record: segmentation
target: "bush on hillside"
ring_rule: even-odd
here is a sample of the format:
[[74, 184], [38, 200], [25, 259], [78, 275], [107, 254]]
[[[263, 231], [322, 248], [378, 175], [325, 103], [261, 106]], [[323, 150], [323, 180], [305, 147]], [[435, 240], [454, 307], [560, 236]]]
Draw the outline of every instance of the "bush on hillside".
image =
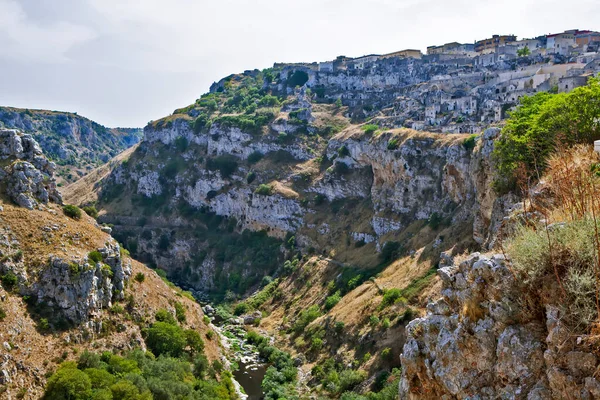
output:
[[[587, 327], [598, 318], [596, 306], [596, 272], [597, 256], [596, 229], [600, 229], [600, 224], [589, 218], [566, 222], [548, 231], [542, 227], [521, 226], [508, 244], [507, 249], [512, 261], [512, 268], [529, 292], [537, 293], [543, 287], [548, 297], [563, 309], [563, 315], [574, 326]], [[567, 295], [566, 299], [561, 298], [561, 290]]]
[[273, 191], [273, 186], [268, 184], [261, 184], [256, 188], [255, 193], [261, 195], [268, 196], [272, 195]]
[[95, 206], [91, 205], [89, 206], [83, 207], [83, 211], [91, 217], [95, 219], [99, 218], [98, 217], [98, 212]]
[[156, 355], [165, 355], [173, 357], [177, 357], [181, 356], [187, 344], [186, 335], [180, 327], [166, 322], [155, 322], [147, 331], [147, 335], [145, 341], [149, 349]]
[[80, 219], [82, 215], [81, 209], [74, 205], [66, 205], [64, 206], [63, 207], [63, 213], [67, 216], [74, 219]]
[[379, 126], [374, 124], [367, 124], [362, 126], [362, 130], [367, 134], [372, 134], [376, 133], [379, 129]]
[[91, 251], [88, 255], [88, 260], [93, 262], [95, 263], [102, 262], [103, 258], [101, 253], [98, 251]]

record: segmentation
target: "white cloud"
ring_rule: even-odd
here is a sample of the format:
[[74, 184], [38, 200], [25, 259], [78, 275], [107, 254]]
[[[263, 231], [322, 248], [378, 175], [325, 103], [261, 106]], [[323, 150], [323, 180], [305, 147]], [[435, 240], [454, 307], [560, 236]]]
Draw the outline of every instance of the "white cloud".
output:
[[0, 0], [0, 40], [2, 44], [2, 52], [4, 56], [30, 60], [35, 60], [47, 62], [63, 62], [68, 61], [64, 54], [73, 46], [94, 38], [94, 32], [86, 27], [63, 21], [57, 21], [48, 25], [37, 24], [33, 21], [29, 20], [22, 7], [14, 0]]
[[[170, 111], [190, 103], [209, 87], [210, 83], [229, 74], [249, 69], [268, 67], [275, 62], [331, 60], [338, 55], [356, 56], [414, 48], [425, 50], [426, 46], [453, 41], [470, 42], [492, 34], [513, 33], [522, 38], [572, 28], [599, 29], [600, 3], [596, 0], [571, 0], [567, 7], [557, 0], [479, 0], [257, 0], [55, 0], [0, 0], [0, 76], [21, 83], [15, 86], [0, 82], [0, 99], [6, 104], [24, 100], [19, 105], [28, 106], [21, 92], [26, 92], [32, 108], [41, 97], [46, 108], [54, 97], [57, 104], [73, 105], [102, 123], [110, 125], [141, 125]], [[48, 68], [48, 64], [57, 62], [65, 68]], [[32, 82], [31, 74], [45, 77]], [[27, 72], [16, 62], [28, 64]], [[59, 91], [55, 82], [61, 83]]]

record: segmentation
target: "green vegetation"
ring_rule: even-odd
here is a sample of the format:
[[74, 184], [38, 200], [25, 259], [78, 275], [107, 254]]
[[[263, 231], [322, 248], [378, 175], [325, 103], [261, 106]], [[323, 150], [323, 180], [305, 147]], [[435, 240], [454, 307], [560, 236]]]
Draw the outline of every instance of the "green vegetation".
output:
[[0, 322], [4, 321], [4, 319], [5, 319], [7, 315], [5, 311], [1, 306], [0, 308]]
[[18, 283], [18, 279], [16, 275], [11, 271], [10, 271], [0, 277], [3, 286], [9, 291], [13, 289], [17, 284]]
[[208, 360], [201, 354], [190, 359], [165, 357], [165, 356], [156, 357], [150, 353], [134, 350], [123, 357], [107, 352], [100, 354], [85, 352], [80, 356], [78, 362], [63, 362], [57, 371], [49, 378], [44, 397], [45, 400], [59, 400], [70, 399], [74, 400], [123, 399], [140, 400], [163, 399], [232, 400], [236, 398], [230, 374], [226, 372], [221, 374], [219, 383], [216, 369], [209, 366]]
[[145, 274], [141, 272], [138, 272], [135, 276], [134, 278], [136, 282], [141, 283], [143, 283], [145, 280]]
[[156, 355], [163, 355], [173, 357], [178, 357], [182, 356], [186, 347], [190, 347], [192, 353], [197, 351], [198, 347], [203, 347], [200, 337], [190, 333], [196, 331], [185, 330], [175, 324], [167, 322], [157, 322], [147, 329], [145, 341], [149, 349]]
[[298, 399], [296, 390], [297, 368], [293, 366], [293, 361], [290, 354], [269, 345], [269, 340], [253, 331], [249, 331], [246, 336], [246, 340], [257, 347], [260, 355], [263, 359], [267, 360], [270, 365], [263, 380], [262, 385], [263, 391], [266, 399], [270, 400], [281, 399]]
[[83, 211], [91, 217], [95, 219], [99, 218], [98, 217], [98, 212], [95, 206], [91, 205], [89, 206], [87, 206], [83, 207]]
[[293, 326], [292, 329], [294, 332], [299, 333], [303, 332], [306, 327], [312, 322], [322, 315], [317, 305], [314, 305], [301, 312], [299, 316]]
[[393, 304], [403, 299], [401, 290], [397, 288], [393, 288], [385, 291], [383, 297], [381, 304], [381, 308], [384, 308]]
[[517, 56], [520, 57], [525, 57], [530, 55], [531, 53], [530, 49], [526, 46], [526, 47], [517, 50]]
[[401, 254], [403, 250], [402, 245], [399, 243], [394, 241], [390, 241], [385, 243], [380, 254], [379, 253], [379, 258], [382, 263], [388, 263], [398, 258]]
[[325, 305], [324, 305], [326, 310], [328, 311], [330, 310], [338, 304], [341, 299], [341, 292], [338, 290], [336, 293], [326, 298]]
[[249, 164], [254, 164], [260, 161], [264, 156], [262, 152], [258, 151], [254, 151], [248, 156], [247, 160]]
[[89, 260], [95, 263], [102, 262], [103, 258], [101, 253], [98, 251], [91, 251], [88, 255], [88, 260]]
[[541, 176], [547, 166], [548, 157], [558, 148], [571, 146], [578, 143], [591, 143], [600, 138], [600, 123], [598, 119], [600, 112], [600, 80], [591, 78], [587, 86], [577, 88], [569, 93], [552, 94], [548, 93], [538, 93], [533, 96], [522, 98], [519, 107], [511, 113], [506, 125], [503, 129], [500, 138], [496, 141], [493, 157], [497, 164], [494, 186], [500, 194], [516, 189], [521, 181]]
[[367, 124], [365, 125], [364, 125], [360, 128], [367, 134], [372, 134], [376, 133], [379, 129], [379, 126], [374, 124]]
[[74, 219], [80, 219], [82, 215], [81, 209], [74, 205], [66, 205], [64, 206], [63, 207], [63, 213], [67, 216]]
[[338, 153], [337, 151], [339, 157], [345, 157], [350, 156], [350, 152], [347, 146], [343, 145], [338, 149]]
[[273, 189], [272, 185], [266, 184], [261, 184], [256, 188], [255, 193], [261, 195], [268, 196], [272, 195], [273, 191]]
[[392, 139], [388, 142], [387, 147], [388, 150], [396, 150], [399, 146], [399, 139], [397, 138], [393, 138], [395, 139]]
[[476, 141], [478, 137], [477, 133], [472, 135], [471, 134], [468, 138], [464, 139], [463, 143], [464, 148], [470, 151], [474, 149], [476, 145]]
[[556, 303], [562, 309], [565, 320], [580, 329], [590, 326], [598, 317], [596, 305], [596, 273], [597, 257], [596, 253], [597, 245], [596, 231], [600, 226], [592, 219], [585, 218], [568, 222], [554, 229], [545, 229], [533, 226], [521, 226], [509, 242], [507, 248], [513, 262], [513, 268], [528, 292], [537, 291], [542, 287], [547, 288], [552, 284], [560, 287], [556, 290], [564, 290], [565, 298], [561, 297]]
[[186, 311], [184, 305], [179, 302], [175, 302], [174, 306], [176, 314], [176, 318], [178, 322], [183, 323], [185, 323], [186, 319]]

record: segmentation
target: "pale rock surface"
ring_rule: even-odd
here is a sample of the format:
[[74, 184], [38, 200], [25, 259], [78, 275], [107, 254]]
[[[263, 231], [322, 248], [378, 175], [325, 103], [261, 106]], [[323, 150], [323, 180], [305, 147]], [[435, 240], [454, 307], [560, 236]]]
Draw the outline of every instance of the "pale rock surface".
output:
[[413, 320], [407, 327], [407, 339], [401, 356], [403, 375], [400, 384], [400, 399], [561, 399], [598, 399], [600, 384], [594, 376], [598, 363], [597, 357], [577, 342], [563, 324], [557, 308], [547, 304], [545, 322], [524, 311], [520, 300], [522, 295], [507, 262], [502, 255], [488, 257], [475, 253], [458, 265], [445, 258], [438, 272], [443, 284], [441, 299], [429, 305], [427, 316]]

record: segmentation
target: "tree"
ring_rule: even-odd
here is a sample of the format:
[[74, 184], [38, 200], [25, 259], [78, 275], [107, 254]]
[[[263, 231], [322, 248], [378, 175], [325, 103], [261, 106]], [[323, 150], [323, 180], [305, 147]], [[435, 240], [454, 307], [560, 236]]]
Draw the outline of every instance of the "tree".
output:
[[517, 175], [520, 171], [525, 174], [525, 178], [536, 178], [544, 172], [547, 160], [557, 147], [568, 147], [580, 143], [592, 143], [600, 138], [600, 85], [600, 81], [594, 78], [585, 86], [577, 88], [569, 93], [538, 93], [532, 96], [522, 98], [519, 107], [511, 114], [496, 143], [493, 155], [496, 165], [495, 189], [501, 194], [516, 188]]
[[43, 400], [87, 400], [91, 395], [91, 390], [92, 386], [90, 377], [82, 371], [78, 370], [74, 362], [64, 363], [56, 373], [50, 377], [47, 384], [45, 394]]
[[530, 55], [531, 53], [530, 49], [527, 46], [521, 49], [517, 50], [517, 55], [520, 57], [525, 57]]
[[169, 355], [173, 357], [179, 357], [182, 353], [187, 343], [186, 336], [183, 330], [179, 326], [163, 322], [156, 322], [147, 330], [146, 344], [155, 355]]

